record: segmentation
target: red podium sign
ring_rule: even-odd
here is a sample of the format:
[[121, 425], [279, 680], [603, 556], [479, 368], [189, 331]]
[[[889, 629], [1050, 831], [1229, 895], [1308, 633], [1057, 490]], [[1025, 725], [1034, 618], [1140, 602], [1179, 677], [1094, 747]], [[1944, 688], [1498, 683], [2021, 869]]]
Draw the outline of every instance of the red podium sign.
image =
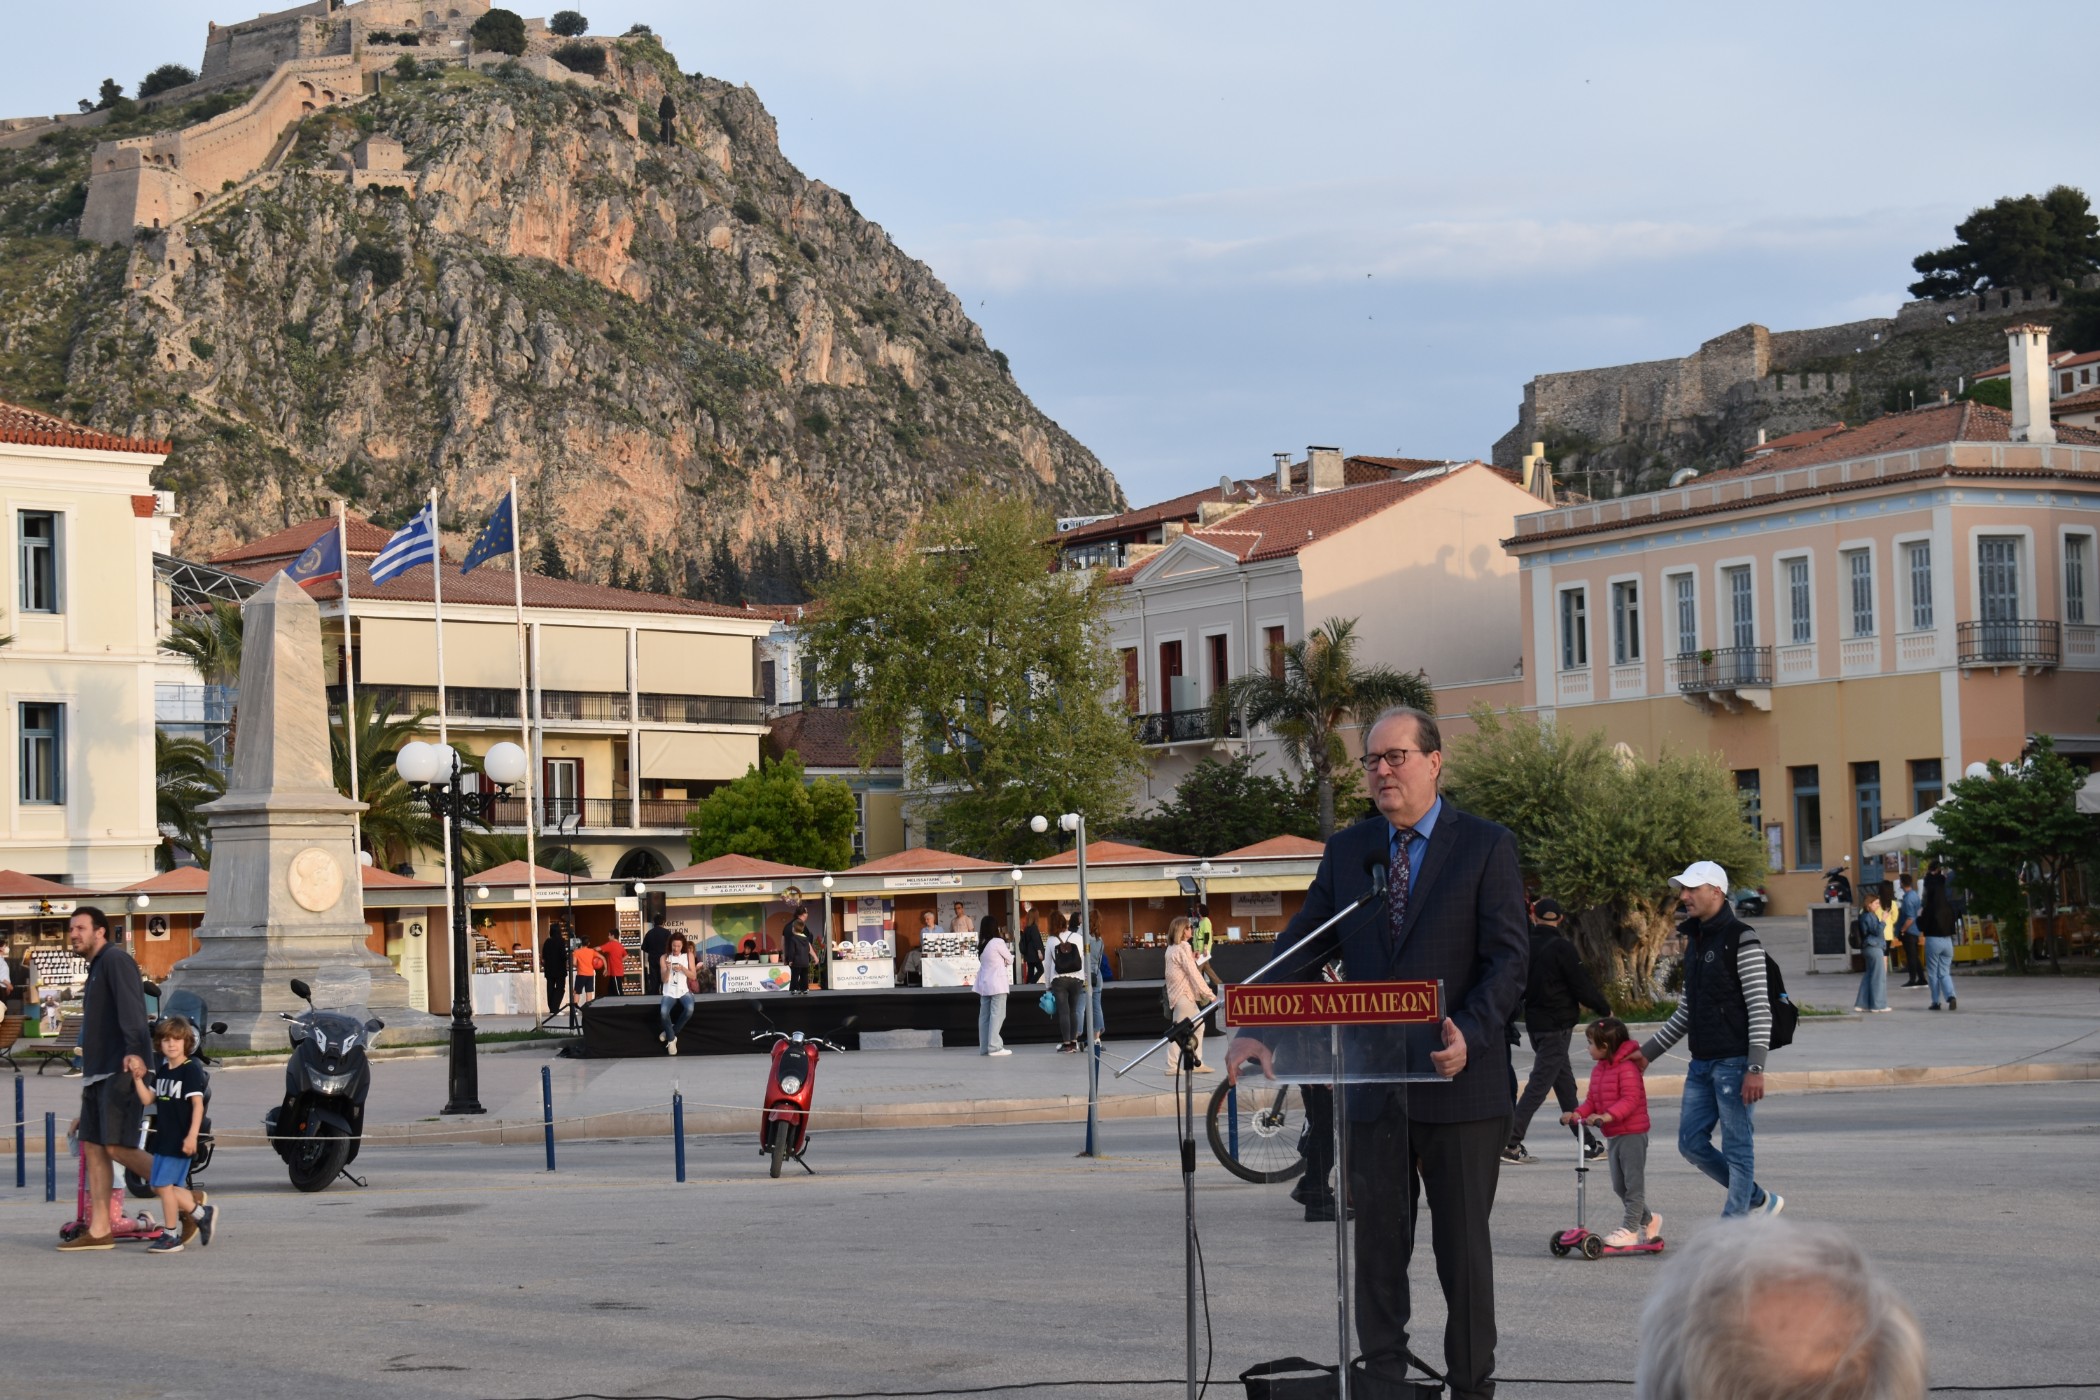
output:
[[1383, 982], [1228, 985], [1224, 988], [1226, 1023], [1235, 1027], [1434, 1024], [1441, 1019], [1439, 984], [1434, 981], [1392, 981]]

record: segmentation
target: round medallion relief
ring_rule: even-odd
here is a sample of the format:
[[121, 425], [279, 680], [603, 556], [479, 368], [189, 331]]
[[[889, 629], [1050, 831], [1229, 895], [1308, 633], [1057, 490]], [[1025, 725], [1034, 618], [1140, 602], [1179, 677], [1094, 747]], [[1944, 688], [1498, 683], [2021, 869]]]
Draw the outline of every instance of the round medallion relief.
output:
[[322, 848], [310, 847], [300, 851], [292, 858], [287, 871], [287, 886], [295, 902], [304, 909], [317, 913], [332, 909], [339, 901], [344, 884], [344, 873], [335, 858]]

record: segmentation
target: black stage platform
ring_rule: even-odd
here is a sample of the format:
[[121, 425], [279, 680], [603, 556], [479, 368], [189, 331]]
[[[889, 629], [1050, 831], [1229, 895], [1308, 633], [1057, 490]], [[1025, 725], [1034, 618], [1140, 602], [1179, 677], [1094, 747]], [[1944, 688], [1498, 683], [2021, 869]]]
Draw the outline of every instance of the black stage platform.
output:
[[[857, 1050], [860, 1032], [896, 1030], [940, 1031], [943, 1047], [975, 1047], [980, 998], [967, 987], [813, 991], [800, 996], [785, 992], [704, 994], [696, 997], [695, 1012], [678, 1039], [681, 1056], [770, 1052], [770, 1043], [753, 1042], [753, 1034], [770, 1029], [819, 1035]], [[620, 996], [597, 1000], [583, 1007], [581, 1056], [594, 1058], [662, 1056], [658, 998]], [[1159, 980], [1105, 983], [1103, 1015], [1107, 1039], [1154, 1039], [1165, 1031]], [[1009, 1045], [1054, 1044], [1058, 1040], [1056, 1016], [1043, 1014], [1038, 1005], [1043, 989], [1039, 984], [1014, 989], [1001, 1037]], [[837, 1029], [850, 1017], [858, 1017], [853, 1029], [842, 1034]]]

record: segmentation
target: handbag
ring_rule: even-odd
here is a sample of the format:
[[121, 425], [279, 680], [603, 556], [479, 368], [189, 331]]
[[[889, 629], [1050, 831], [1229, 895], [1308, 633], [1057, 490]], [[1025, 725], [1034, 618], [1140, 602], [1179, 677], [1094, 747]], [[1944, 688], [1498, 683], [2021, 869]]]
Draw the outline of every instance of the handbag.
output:
[[1040, 998], [1038, 1004], [1044, 1015], [1055, 1015], [1057, 1010], [1056, 998], [1051, 991], [1046, 990]]

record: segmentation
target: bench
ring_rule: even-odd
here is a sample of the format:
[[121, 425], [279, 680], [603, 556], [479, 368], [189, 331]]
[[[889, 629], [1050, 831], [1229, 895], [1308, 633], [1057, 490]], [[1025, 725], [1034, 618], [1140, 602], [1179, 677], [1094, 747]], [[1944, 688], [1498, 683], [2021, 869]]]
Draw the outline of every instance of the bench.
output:
[[[14, 1058], [14, 1048], [23, 1028], [24, 1022], [19, 1010], [0, 1005], [0, 1062], [4, 1062], [17, 1074], [21, 1074], [21, 1068]], [[12, 1009], [13, 1014], [7, 1014]]]
[[39, 1040], [25, 1051], [40, 1058], [37, 1073], [40, 1077], [54, 1061], [62, 1061], [69, 1067], [78, 1050], [82, 1018], [76, 1016], [65, 1020], [60, 1036], [45, 1040]]

